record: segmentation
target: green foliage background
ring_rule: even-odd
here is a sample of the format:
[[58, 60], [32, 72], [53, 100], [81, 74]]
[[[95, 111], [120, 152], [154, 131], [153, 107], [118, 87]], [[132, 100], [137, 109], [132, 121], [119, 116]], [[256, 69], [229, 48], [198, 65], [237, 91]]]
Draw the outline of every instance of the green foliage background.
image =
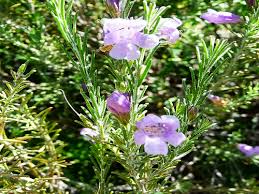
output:
[[[197, 62], [195, 52], [195, 48], [202, 38], [208, 41], [210, 35], [236, 42], [233, 52], [240, 55], [229, 66], [229, 71], [223, 72], [216, 82], [220, 83], [213, 86], [213, 94], [223, 97], [227, 104], [223, 106], [215, 105], [208, 100], [206, 107], [201, 107], [206, 111], [208, 118], [218, 124], [202, 137], [194, 152], [184, 158], [180, 165], [173, 171], [172, 180], [176, 178], [177, 192], [184, 193], [255, 193], [259, 190], [258, 159], [246, 159], [236, 148], [237, 143], [245, 143], [259, 146], [258, 115], [259, 106], [258, 101], [258, 42], [258, 13], [255, 17], [257, 21], [252, 21], [247, 25], [243, 23], [235, 25], [215, 25], [206, 23], [199, 16], [209, 8], [230, 11], [243, 16], [251, 16], [253, 12], [252, 8], [247, 6], [245, 0], [218, 0], [214, 1], [200, 0], [165, 0], [157, 1], [157, 5], [171, 5], [170, 9], [166, 13], [167, 17], [176, 16], [184, 22], [181, 28], [182, 36], [177, 43], [157, 51], [155, 61], [147, 81], [149, 86], [148, 91], [149, 112], [164, 114], [163, 108], [164, 103], [168, 105], [169, 99], [174, 101], [173, 96], [182, 96], [182, 77], [190, 81], [189, 67], [195, 67]], [[64, 176], [70, 179], [67, 184], [71, 187], [70, 191], [75, 190], [79, 193], [91, 193], [96, 184], [96, 180], [89, 155], [89, 142], [85, 141], [79, 134], [81, 126], [73, 122], [78, 118], [68, 106], [59, 90], [64, 90], [69, 100], [77, 111], [84, 102], [79, 92], [82, 81], [65, 50], [65, 45], [49, 12], [45, 1], [31, 0], [0, 0], [0, 80], [10, 80], [10, 70], [14, 70], [27, 61], [29, 69], [37, 69], [35, 73], [29, 78], [31, 82], [30, 88], [26, 90], [27, 94], [33, 93], [30, 103], [38, 107], [38, 112], [52, 106], [52, 111], [48, 114], [48, 119], [57, 123], [62, 130], [60, 138], [66, 145], [62, 154], [70, 164], [64, 171]], [[102, 34], [100, 20], [104, 17], [108, 17], [103, 1], [87, 0], [77, 0], [74, 8], [78, 13], [78, 29], [83, 32], [87, 28], [89, 33], [89, 47], [97, 53], [96, 62], [100, 76], [107, 77], [106, 62], [103, 55], [98, 49], [101, 45]], [[133, 15], [139, 15], [143, 11], [142, 2], [138, 0], [133, 9]], [[112, 179], [113, 185], [121, 185], [125, 183], [117, 177]], [[120, 170], [120, 166], [113, 165], [111, 170]], [[104, 79], [103, 84], [109, 86], [109, 79]], [[247, 31], [249, 25], [254, 31]], [[9, 134], [15, 133], [12, 129]], [[241, 38], [244, 33], [246, 37]]]

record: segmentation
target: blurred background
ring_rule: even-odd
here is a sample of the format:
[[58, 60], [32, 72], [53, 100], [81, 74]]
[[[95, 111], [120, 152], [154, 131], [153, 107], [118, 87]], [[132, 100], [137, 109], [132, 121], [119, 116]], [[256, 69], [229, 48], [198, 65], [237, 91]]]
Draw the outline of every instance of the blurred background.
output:
[[[161, 48], [156, 52], [152, 69], [146, 82], [149, 87], [147, 92], [148, 112], [153, 113], [163, 114], [165, 105], [176, 96], [182, 96], [182, 78], [190, 79], [189, 67], [197, 67], [195, 47], [199, 45], [201, 39], [209, 40], [210, 35], [226, 39], [230, 42], [235, 41], [233, 52], [240, 54], [233, 62], [229, 72], [222, 72], [222, 76], [212, 84], [212, 94], [220, 97], [218, 101], [208, 99], [204, 109], [208, 118], [217, 124], [198, 140], [199, 141], [195, 149], [191, 154], [187, 155], [172, 173], [172, 181], [176, 183], [177, 193], [203, 193], [207, 194], [224, 193], [259, 193], [259, 160], [255, 158], [247, 158], [235, 147], [239, 143], [246, 143], [254, 146], [259, 144], [259, 108], [258, 95], [259, 91], [258, 78], [258, 45], [244, 26], [245, 22], [234, 25], [218, 25], [210, 24], [200, 18], [201, 13], [206, 12], [210, 8], [220, 11], [229, 11], [241, 16], [250, 16], [242, 20], [248, 19], [253, 12], [253, 8], [244, 0], [159, 0], [157, 6], [170, 5], [170, 9], [166, 12], [165, 17], [175, 16], [184, 22], [180, 28], [182, 35], [178, 43]], [[48, 119], [57, 123], [62, 130], [60, 138], [66, 143], [63, 154], [70, 165], [64, 170], [64, 176], [70, 179], [67, 183], [74, 193], [92, 193], [96, 184], [96, 179], [89, 156], [89, 149], [90, 143], [80, 136], [80, 131], [82, 127], [75, 122], [78, 118], [68, 106], [59, 90], [64, 90], [70, 102], [79, 113], [80, 106], [84, 106], [84, 101], [80, 94], [79, 89], [82, 84], [82, 79], [66, 53], [67, 48], [48, 9], [45, 0], [0, 0], [0, 80], [10, 80], [10, 70], [16, 70], [23, 63], [28, 62], [28, 69], [36, 69], [36, 73], [30, 76], [31, 86], [27, 93], [34, 93], [30, 104], [38, 106], [38, 112], [49, 107], [53, 107]], [[102, 43], [101, 19], [109, 16], [102, 0], [75, 0], [74, 9], [78, 14], [78, 28], [82, 33], [87, 28], [89, 32], [89, 50], [96, 52], [96, 64], [99, 69], [100, 78], [108, 74], [105, 58], [98, 50]], [[131, 16], [139, 16], [143, 13], [142, 1], [137, 0]], [[123, 185], [124, 182], [114, 175], [110, 181], [114, 186]], [[114, 165], [111, 170], [120, 170], [119, 166]], [[109, 85], [109, 80], [103, 80], [103, 85]], [[108, 89], [102, 92], [106, 95], [112, 91]], [[19, 132], [12, 130], [10, 134]], [[258, 21], [256, 28], [258, 36]]]

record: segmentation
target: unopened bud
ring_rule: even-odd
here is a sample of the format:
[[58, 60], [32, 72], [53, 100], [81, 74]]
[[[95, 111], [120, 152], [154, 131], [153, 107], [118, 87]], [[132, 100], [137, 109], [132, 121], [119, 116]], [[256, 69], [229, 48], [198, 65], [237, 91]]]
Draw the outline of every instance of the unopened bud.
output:
[[109, 12], [113, 17], [119, 17], [121, 12], [121, 0], [106, 0], [106, 4]]

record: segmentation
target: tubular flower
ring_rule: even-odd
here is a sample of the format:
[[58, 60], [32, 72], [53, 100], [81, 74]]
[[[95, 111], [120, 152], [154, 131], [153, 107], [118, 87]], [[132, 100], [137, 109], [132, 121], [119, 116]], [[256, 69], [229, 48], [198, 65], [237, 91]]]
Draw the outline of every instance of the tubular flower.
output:
[[180, 145], [186, 138], [184, 134], [180, 132], [177, 132], [177, 130], [180, 126], [180, 122], [179, 121], [175, 116], [165, 115], [159, 117], [153, 114], [148, 114], [148, 115], [143, 118], [143, 119], [136, 123], [136, 125], [138, 129], [135, 133], [134, 136], [135, 143], [138, 145], [143, 145], [144, 143], [144, 149], [147, 154], [154, 155], [166, 155], [168, 152], [168, 144], [170, 144], [174, 146], [175, 147]]
[[208, 9], [208, 12], [205, 13], [201, 15], [201, 19], [202, 18], [206, 20], [211, 23], [218, 24], [224, 24], [233, 23], [237, 23], [241, 21], [240, 16], [234, 14], [229, 12], [218, 12], [212, 9]]
[[110, 49], [109, 54], [112, 58], [117, 59], [135, 60], [139, 58], [140, 54], [139, 48], [151, 49], [159, 44], [159, 38], [154, 35], [145, 34], [141, 32], [145, 27], [147, 23], [145, 20], [139, 19], [133, 20], [135, 19], [126, 19], [116, 18], [114, 19], [103, 19], [104, 41], [104, 46], [112, 46], [111, 51]]
[[111, 112], [116, 116], [120, 118], [126, 118], [128, 115], [130, 111], [131, 106], [130, 97], [128, 93], [121, 93], [117, 91], [114, 91], [107, 99], [107, 107], [110, 112]]
[[180, 33], [178, 29], [176, 28], [182, 25], [182, 23], [179, 19], [175, 18], [162, 18], [160, 21], [158, 28], [158, 35], [160, 38], [165, 40], [169, 42], [170, 43], [174, 43], [179, 39], [180, 35]]
[[238, 143], [237, 148], [248, 157], [256, 155], [259, 155], [259, 146], [257, 146], [253, 147], [246, 144], [239, 144]]

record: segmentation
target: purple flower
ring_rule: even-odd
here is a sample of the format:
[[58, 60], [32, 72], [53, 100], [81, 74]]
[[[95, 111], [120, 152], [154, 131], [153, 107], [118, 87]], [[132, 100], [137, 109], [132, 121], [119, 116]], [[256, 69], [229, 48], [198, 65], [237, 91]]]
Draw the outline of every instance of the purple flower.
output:
[[104, 41], [104, 46], [112, 45], [112, 49], [110, 50], [109, 54], [112, 58], [117, 59], [135, 60], [139, 58], [140, 54], [139, 47], [142, 48], [151, 49], [159, 44], [159, 40], [158, 36], [145, 34], [141, 32], [145, 27], [147, 23], [145, 20], [139, 19], [133, 20], [135, 19], [126, 19], [117, 18], [113, 19], [103, 19]]
[[207, 10], [209, 11], [201, 15], [201, 19], [202, 18], [206, 20], [211, 23], [218, 24], [224, 24], [233, 23], [237, 23], [241, 21], [240, 16], [233, 14], [229, 12], [218, 12], [214, 10], [210, 9]]
[[146, 153], [153, 155], [166, 155], [168, 152], [168, 143], [176, 147], [177, 146], [181, 144], [186, 138], [184, 134], [180, 132], [177, 132], [177, 130], [180, 126], [180, 122], [179, 121], [175, 116], [165, 115], [159, 117], [153, 114], [148, 114], [148, 115], [143, 118], [143, 119], [136, 123], [136, 125], [138, 129], [135, 133], [134, 136], [135, 144], [140, 145], [144, 144], [144, 149]]
[[123, 118], [127, 117], [130, 111], [131, 106], [130, 97], [128, 93], [121, 93], [117, 91], [114, 91], [107, 99], [107, 106], [108, 110], [114, 114], [114, 115], [118, 117]]
[[158, 28], [158, 35], [161, 39], [165, 39], [167, 41], [171, 43], [175, 43], [178, 38], [179, 40], [180, 34], [177, 28], [178, 27], [181, 25], [182, 25], [182, 23], [179, 19], [175, 18], [162, 18], [160, 21]]
[[92, 141], [93, 139], [93, 137], [95, 137], [99, 135], [99, 132], [92, 130], [94, 129], [86, 128], [82, 128], [80, 132], [80, 135], [84, 136], [85, 139], [89, 141]]
[[250, 157], [255, 155], [259, 155], [259, 146], [257, 146], [253, 147], [246, 144], [238, 144], [237, 146], [239, 150], [243, 153], [248, 157]]

